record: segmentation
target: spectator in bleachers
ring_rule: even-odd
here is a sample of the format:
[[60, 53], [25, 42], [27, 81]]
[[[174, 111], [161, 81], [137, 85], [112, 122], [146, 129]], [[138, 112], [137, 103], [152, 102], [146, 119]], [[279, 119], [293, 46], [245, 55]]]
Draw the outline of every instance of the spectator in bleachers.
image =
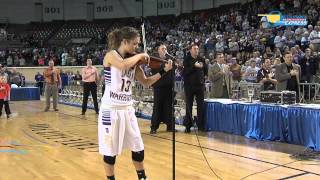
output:
[[252, 43], [254, 51], [263, 53], [265, 50], [265, 46], [262, 40], [264, 39], [260, 39], [260, 36], [258, 35], [257, 34], [254, 40], [253, 41], [253, 45]]
[[215, 48], [216, 52], [223, 53], [224, 51], [224, 47], [225, 45], [224, 44], [222, 35], [219, 35], [216, 37], [218, 41], [215, 46]]
[[247, 69], [250, 65], [250, 61], [248, 60], [249, 61], [245, 61], [241, 66], [241, 72], [242, 78], [244, 81], [244, 75]]
[[8, 69], [7, 66], [4, 66], [3, 69], [4, 73], [7, 74], [7, 79], [6, 79], [9, 84], [12, 76], [10, 75], [12, 74], [11, 70]]
[[13, 61], [13, 65], [16, 67], [18, 67], [20, 63], [18, 55], [14, 55]]
[[295, 0], [293, 1], [294, 5], [295, 12], [300, 12], [301, 10], [301, 4], [300, 0]]
[[232, 62], [230, 66], [230, 71], [232, 74], [232, 78], [234, 82], [240, 82], [241, 80], [241, 67], [237, 62], [237, 60], [234, 56], [232, 59]]
[[24, 57], [22, 56], [21, 55], [19, 59], [19, 63], [20, 67], [22, 67], [26, 65], [26, 61]]
[[63, 90], [65, 86], [69, 85], [68, 84], [68, 77], [67, 73], [65, 73], [61, 68], [60, 72], [61, 84], [61, 90]]
[[281, 1], [279, 5], [279, 7], [280, 11], [284, 11], [286, 7], [285, 6], [285, 2], [283, 1]]
[[244, 75], [244, 79], [248, 82], [253, 83], [257, 83], [257, 74], [259, 69], [260, 68], [256, 67], [256, 61], [254, 59], [250, 59], [250, 65], [246, 70]]
[[285, 36], [283, 36], [283, 32], [282, 31], [278, 31], [278, 33], [274, 40], [275, 47], [280, 49], [281, 50], [282, 50], [287, 40]]
[[315, 76], [317, 72], [319, 67], [319, 63], [312, 55], [311, 49], [309, 48], [308, 47], [305, 51], [305, 55], [302, 59], [299, 64], [300, 64], [301, 68], [301, 80], [302, 82], [313, 83], [314, 81], [314, 76]]
[[41, 56], [40, 58], [39, 56], [38, 63], [39, 66], [44, 66], [45, 64], [45, 60], [43, 56]]
[[290, 52], [290, 50], [289, 46], [285, 45], [283, 49], [283, 53]]
[[261, 62], [262, 60], [260, 56], [260, 52], [259, 51], [255, 51], [254, 53], [253, 51], [253, 57], [252, 57], [255, 62], [256, 62], [256, 66], [259, 67], [261, 67], [262, 63]]
[[66, 51], [62, 53], [61, 58], [61, 64], [62, 66], [66, 66], [67, 64], [68, 54]]
[[78, 70], [74, 76], [74, 80], [77, 85], [80, 85], [82, 80], [82, 76]]
[[265, 28], [269, 28], [270, 27], [270, 23], [268, 21], [266, 16], [263, 16], [260, 21], [261, 21], [262, 27]]
[[6, 73], [6, 69], [1, 65], [3, 64], [0, 64], [0, 76], [5, 76], [7, 81], [9, 78], [9, 76], [7, 72]]
[[271, 69], [271, 60], [267, 58], [266, 60], [265, 58], [262, 64], [262, 68], [258, 71], [257, 78], [257, 82], [261, 83], [263, 88], [263, 90], [275, 90], [275, 86], [278, 80], [274, 79], [274, 73]]
[[12, 70], [9, 80], [10, 78], [10, 84], [15, 84], [19, 87], [23, 86], [22, 85], [22, 81], [21, 74], [18, 72], [17, 72], [16, 68], [12, 68]]
[[279, 58], [275, 58], [273, 62], [272, 68], [273, 67], [274, 67], [279, 64], [281, 64], [281, 60]]
[[72, 71], [70, 70], [68, 71], [66, 71], [68, 81], [68, 85], [74, 85], [74, 78], [73, 80], [74, 76], [74, 75]]
[[296, 44], [296, 42], [293, 38], [293, 36], [289, 36], [287, 39], [286, 45], [290, 48], [295, 46]]
[[275, 48], [275, 53], [274, 58], [279, 58], [282, 62], [283, 58], [282, 60], [282, 54], [280, 49], [279, 48]]
[[308, 35], [309, 39], [311, 37], [309, 37], [311, 33], [314, 29], [313, 25], [309, 24], [307, 27], [307, 31], [306, 31]]
[[233, 36], [231, 40], [229, 42], [229, 50], [232, 55], [235, 56], [236, 54], [239, 50], [239, 46], [237, 40], [236, 42], [236, 37]]
[[43, 95], [43, 89], [44, 81], [44, 77], [41, 73], [40, 75], [40, 72], [36, 72], [38, 73], [35, 75], [36, 86], [39, 87], [40, 93], [40, 95]]
[[313, 47], [313, 51], [317, 52], [320, 51], [320, 31], [319, 26], [315, 26], [313, 31], [311, 32], [309, 36], [310, 42], [310, 43]]
[[13, 64], [13, 60], [11, 55], [9, 55], [6, 61], [7, 61], [7, 66], [11, 67]]
[[[295, 48], [296, 52], [296, 56], [297, 56], [299, 61], [298, 62], [302, 61], [301, 60], [305, 55], [305, 54], [301, 49], [299, 45], [296, 45]], [[295, 63], [298, 64], [300, 63]]]
[[224, 64], [227, 64], [228, 65], [232, 63], [232, 55], [227, 53], [225, 53], [224, 60]]
[[301, 59], [301, 57], [298, 53], [295, 47], [292, 47], [290, 51], [292, 53], [293, 57], [293, 62], [297, 64], [299, 64]]
[[291, 30], [291, 27], [286, 27], [285, 29], [285, 33], [284, 31], [283, 36], [287, 39], [292, 38], [293, 34], [294, 36], [294, 31]]
[[302, 45], [301, 44], [302, 37], [305, 31], [307, 31], [307, 29], [302, 26], [299, 26], [295, 31], [294, 35], [295, 35], [296, 44], [298, 45]]
[[274, 54], [269, 46], [265, 48], [267, 49], [266, 50], [263, 56], [265, 57], [263, 58], [273, 58]]

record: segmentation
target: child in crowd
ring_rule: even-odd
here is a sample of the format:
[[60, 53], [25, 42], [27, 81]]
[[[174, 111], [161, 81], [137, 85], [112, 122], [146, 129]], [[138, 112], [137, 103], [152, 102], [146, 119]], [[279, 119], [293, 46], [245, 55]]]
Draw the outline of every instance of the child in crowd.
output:
[[7, 118], [9, 118], [11, 113], [9, 105], [10, 95], [10, 86], [7, 82], [7, 80], [6, 76], [0, 76], [0, 118], [2, 114], [2, 109], [4, 104], [5, 106], [5, 111], [7, 115]]

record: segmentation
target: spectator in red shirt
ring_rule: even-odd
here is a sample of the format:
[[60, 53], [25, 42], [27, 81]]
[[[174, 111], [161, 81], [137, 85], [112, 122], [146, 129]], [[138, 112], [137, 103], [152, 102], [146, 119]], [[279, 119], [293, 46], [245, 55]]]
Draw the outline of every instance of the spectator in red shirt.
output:
[[9, 105], [10, 95], [10, 87], [5, 76], [0, 76], [0, 118], [2, 114], [2, 109], [4, 104], [5, 106], [5, 111], [7, 115], [7, 118], [9, 118], [11, 113]]
[[40, 66], [44, 66], [45, 62], [45, 61], [44, 57], [40, 57], [38, 60], [38, 65]]

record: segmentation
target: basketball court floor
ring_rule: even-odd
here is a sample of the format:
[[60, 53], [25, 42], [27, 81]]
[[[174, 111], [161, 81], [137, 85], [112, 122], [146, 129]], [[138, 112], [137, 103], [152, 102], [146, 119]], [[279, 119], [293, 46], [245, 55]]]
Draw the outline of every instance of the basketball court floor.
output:
[[[0, 180], [105, 180], [102, 157], [98, 152], [97, 131], [97, 116], [94, 111], [88, 110], [86, 116], [80, 116], [81, 108], [59, 105], [59, 112], [43, 112], [44, 105], [42, 101], [23, 101], [19, 102], [11, 102], [11, 108], [14, 113], [12, 118], [8, 120], [3, 115], [0, 120]], [[199, 143], [194, 133], [188, 134], [183, 133], [183, 127], [176, 127], [180, 131], [176, 135], [176, 179], [181, 180], [241, 179], [320, 179], [320, 159], [317, 154], [312, 158], [302, 158], [294, 155], [306, 152], [304, 146], [292, 145], [278, 142], [258, 141], [239, 136], [215, 132], [199, 133]], [[171, 134], [166, 132], [163, 124], [157, 134], [149, 135], [150, 120], [139, 119], [139, 124], [145, 146], [145, 166], [148, 179], [153, 180], [167, 180], [172, 179], [172, 147]], [[131, 162], [131, 151], [126, 151], [117, 158], [115, 170], [117, 180], [133, 180], [138, 178]], [[207, 164], [206, 159], [211, 166]]]

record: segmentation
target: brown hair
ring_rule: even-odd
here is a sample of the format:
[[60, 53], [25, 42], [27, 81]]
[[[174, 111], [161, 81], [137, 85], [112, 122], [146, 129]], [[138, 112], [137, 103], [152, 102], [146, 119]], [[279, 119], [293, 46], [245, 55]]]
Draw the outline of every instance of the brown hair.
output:
[[122, 40], [131, 40], [139, 36], [139, 33], [135, 28], [131, 27], [123, 27], [120, 29], [116, 29], [109, 33], [108, 36], [108, 46], [109, 50], [116, 49], [118, 49], [121, 44]]
[[193, 46], [198, 46], [199, 48], [199, 44], [194, 42], [192, 42], [189, 47], [189, 50], [191, 50]]
[[292, 53], [288, 51], [284, 53], [283, 57], [284, 57], [288, 54], [292, 54]]
[[219, 58], [217, 57], [225, 54], [218, 52], [217, 54], [216, 52], [215, 58]]

